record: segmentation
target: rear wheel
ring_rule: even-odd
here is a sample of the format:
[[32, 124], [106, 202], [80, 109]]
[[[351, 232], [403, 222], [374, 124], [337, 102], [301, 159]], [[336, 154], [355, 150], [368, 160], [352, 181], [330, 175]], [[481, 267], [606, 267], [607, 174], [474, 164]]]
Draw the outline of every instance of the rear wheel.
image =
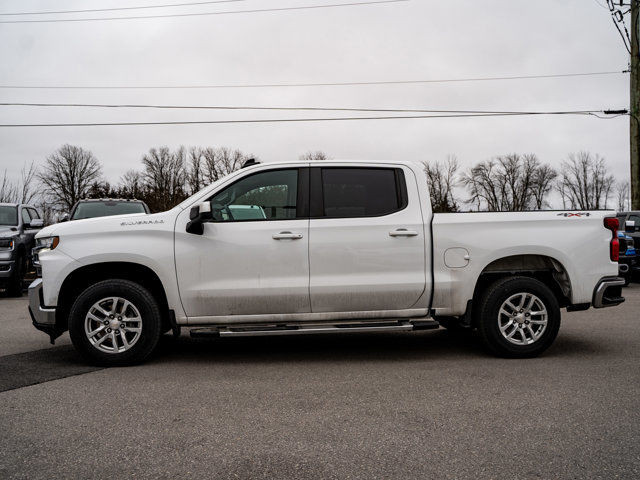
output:
[[123, 366], [138, 363], [146, 359], [156, 346], [161, 333], [161, 313], [154, 297], [145, 288], [131, 281], [118, 279], [103, 281], [89, 287], [78, 296], [71, 309], [69, 317], [69, 329], [71, 340], [78, 351], [90, 362], [103, 366]]
[[477, 314], [477, 323], [481, 338], [488, 349], [498, 356], [517, 358], [533, 357], [539, 355], [551, 345], [557, 336], [560, 325], [560, 310], [558, 302], [552, 291], [540, 281], [527, 277], [512, 277], [499, 280], [489, 287], [481, 297]]

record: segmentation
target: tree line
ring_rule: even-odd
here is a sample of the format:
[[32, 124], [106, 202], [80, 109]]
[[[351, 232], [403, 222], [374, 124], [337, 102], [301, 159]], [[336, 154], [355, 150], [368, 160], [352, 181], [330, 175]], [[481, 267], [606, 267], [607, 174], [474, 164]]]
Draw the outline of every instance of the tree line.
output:
[[[78, 146], [65, 144], [51, 154], [39, 166], [34, 162], [24, 166], [17, 182], [12, 182], [5, 172], [0, 181], [0, 202], [32, 203], [39, 207], [47, 221], [54, 221], [63, 212], [68, 212], [78, 200], [86, 198], [135, 198], [145, 201], [153, 213], [171, 208], [209, 184], [240, 168], [244, 162], [253, 157], [239, 150], [222, 147], [181, 146], [174, 150], [164, 146], [151, 149], [142, 156], [140, 168], [124, 172], [117, 183], [111, 184], [104, 177], [102, 164], [91, 151]], [[561, 199], [562, 208], [583, 210], [609, 208], [615, 199], [619, 211], [628, 208], [629, 186], [627, 182], [616, 182], [602, 156], [583, 151], [568, 155], [558, 170], [540, 161], [535, 154], [508, 154], [482, 161], [463, 171], [454, 155], [442, 161], [423, 162], [434, 212], [456, 212], [464, 210], [515, 211], [547, 209], [551, 206], [550, 197], [554, 191]], [[328, 156], [321, 150], [300, 155], [300, 160], [328, 160]]]
[[583, 210], [615, 208], [625, 211], [629, 206], [629, 182], [616, 182], [615, 176], [609, 173], [605, 159], [599, 155], [584, 151], [568, 154], [557, 170], [548, 164], [542, 163], [535, 154], [508, 154], [480, 162], [465, 171], [461, 171], [458, 161], [453, 155], [443, 161], [423, 162], [429, 186], [432, 205], [435, 212], [459, 212], [464, 204], [468, 209], [479, 211], [518, 211], [547, 209], [551, 207], [550, 196], [556, 192], [564, 209]]

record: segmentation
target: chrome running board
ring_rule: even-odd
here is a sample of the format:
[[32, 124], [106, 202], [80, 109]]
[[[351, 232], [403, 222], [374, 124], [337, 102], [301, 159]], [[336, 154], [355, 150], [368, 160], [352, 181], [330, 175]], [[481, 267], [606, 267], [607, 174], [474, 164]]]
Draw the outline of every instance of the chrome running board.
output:
[[232, 327], [215, 327], [191, 329], [189, 334], [193, 337], [207, 337], [211, 336], [232, 337], [273, 336], [335, 333], [366, 332], [411, 331], [413, 330], [434, 329], [439, 327], [438, 322], [433, 320], [422, 320], [414, 322], [372, 323], [365, 324], [319, 325], [308, 326], [300, 325], [260, 326]]

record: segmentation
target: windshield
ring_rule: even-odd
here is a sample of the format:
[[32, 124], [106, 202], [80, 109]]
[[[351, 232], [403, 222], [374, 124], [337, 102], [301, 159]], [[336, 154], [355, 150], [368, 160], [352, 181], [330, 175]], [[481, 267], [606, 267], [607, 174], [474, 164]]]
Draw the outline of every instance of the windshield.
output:
[[4, 225], [17, 226], [18, 224], [17, 207], [13, 206], [0, 206], [0, 225]]
[[83, 219], [108, 216], [124, 214], [142, 213], [146, 213], [143, 203], [137, 202], [97, 201], [95, 202], [91, 202], [79, 203], [76, 207], [71, 220]]

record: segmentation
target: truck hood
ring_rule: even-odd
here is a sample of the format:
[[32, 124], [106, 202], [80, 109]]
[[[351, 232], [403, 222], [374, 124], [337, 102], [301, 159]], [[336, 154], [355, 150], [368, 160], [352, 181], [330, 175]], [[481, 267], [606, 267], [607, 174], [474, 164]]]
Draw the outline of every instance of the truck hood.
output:
[[140, 213], [117, 215], [70, 221], [54, 224], [44, 228], [37, 233], [36, 238], [73, 234], [93, 233], [100, 232], [119, 231], [126, 227], [134, 227], [138, 225], [148, 225], [169, 223], [180, 210], [176, 212], [175, 208], [169, 211], [153, 214], [148, 214]]
[[3, 238], [17, 235], [18, 234], [17, 227], [6, 226], [2, 225], [1, 227], [0, 225], [0, 238]]

